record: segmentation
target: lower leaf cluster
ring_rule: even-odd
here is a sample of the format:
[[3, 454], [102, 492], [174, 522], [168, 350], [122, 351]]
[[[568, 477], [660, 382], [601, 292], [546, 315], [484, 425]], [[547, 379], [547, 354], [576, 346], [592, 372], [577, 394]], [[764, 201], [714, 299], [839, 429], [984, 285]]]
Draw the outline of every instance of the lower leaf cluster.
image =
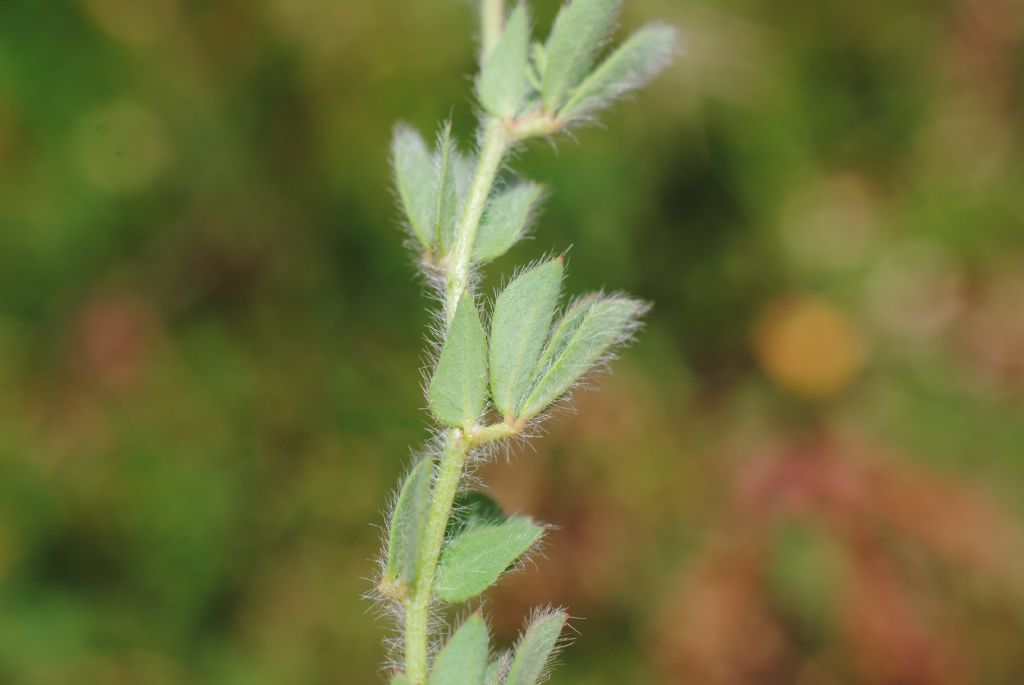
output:
[[[461, 603], [475, 598], [492, 585], [540, 540], [545, 529], [526, 516], [507, 516], [496, 502], [481, 492], [470, 492], [456, 498], [446, 532], [447, 541], [442, 551], [432, 589], [434, 596], [448, 603]], [[532, 621], [514, 651], [491, 658], [486, 622], [479, 613], [474, 614], [457, 629], [436, 657], [430, 671], [429, 685], [534, 685], [540, 681], [545, 666], [554, 652], [567, 616], [556, 610], [540, 615]], [[405, 599], [416, 580], [417, 560], [430, 500], [430, 486], [434, 462], [425, 458], [406, 476], [392, 514], [384, 571], [379, 587], [385, 595], [398, 599]], [[404, 674], [398, 673], [392, 679], [393, 684], [407, 683]]]
[[[540, 612], [530, 622], [512, 651], [492, 656], [489, 644], [489, 634], [486, 622], [480, 613], [475, 613], [465, 620], [447, 641], [433, 662], [427, 685], [536, 685], [542, 681], [549, 665], [558, 648], [561, 634], [569, 616], [562, 610]], [[391, 685], [407, 685], [408, 681], [403, 673], [393, 675]]]

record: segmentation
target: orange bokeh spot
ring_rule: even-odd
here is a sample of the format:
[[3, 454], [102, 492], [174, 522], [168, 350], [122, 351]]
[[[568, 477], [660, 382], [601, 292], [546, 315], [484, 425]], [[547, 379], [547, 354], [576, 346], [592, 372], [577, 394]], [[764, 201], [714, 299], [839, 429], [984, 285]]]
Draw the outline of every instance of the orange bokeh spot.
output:
[[863, 368], [865, 353], [859, 334], [850, 318], [835, 306], [817, 297], [803, 295], [775, 301], [765, 307], [755, 329], [753, 344], [759, 363], [770, 378], [787, 391], [806, 398], [821, 400], [833, 397], [844, 389]]

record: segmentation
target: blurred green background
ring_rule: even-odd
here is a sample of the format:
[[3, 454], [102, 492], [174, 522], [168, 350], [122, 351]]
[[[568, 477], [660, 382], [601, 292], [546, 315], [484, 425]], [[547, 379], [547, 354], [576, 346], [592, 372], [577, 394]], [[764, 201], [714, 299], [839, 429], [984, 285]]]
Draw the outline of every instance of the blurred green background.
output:
[[[556, 147], [537, 144], [520, 154], [516, 168], [552, 190], [535, 235], [492, 268], [488, 290], [517, 264], [570, 247], [569, 289], [625, 289], [655, 303], [638, 344], [536, 446], [480, 472], [502, 504], [556, 524], [543, 557], [496, 589], [486, 603], [499, 642], [510, 643], [530, 605], [565, 603], [581, 633], [551, 681], [560, 684], [813, 685], [1018, 684], [1024, 680], [1024, 9], [1017, 0], [627, 0], [622, 31], [659, 17], [685, 30], [689, 54], [650, 87]], [[391, 127], [401, 118], [428, 134], [450, 114], [465, 147], [473, 134], [474, 8], [469, 0], [4, 0], [0, 5], [0, 683], [15, 685], [380, 683], [386, 621], [360, 596], [371, 588], [385, 499], [429, 428], [419, 384], [429, 312], [393, 207], [386, 159]], [[557, 9], [557, 0], [532, 0], [542, 32]]]

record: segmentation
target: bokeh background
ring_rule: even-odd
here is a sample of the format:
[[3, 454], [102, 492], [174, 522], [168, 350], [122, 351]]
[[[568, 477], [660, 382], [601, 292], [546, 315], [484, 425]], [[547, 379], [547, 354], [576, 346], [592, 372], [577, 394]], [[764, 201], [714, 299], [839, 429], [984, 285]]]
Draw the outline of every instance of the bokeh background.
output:
[[[556, 524], [544, 556], [488, 597], [497, 641], [511, 642], [529, 606], [551, 602], [568, 605], [580, 634], [551, 682], [564, 684], [797, 685], [1015, 685], [1024, 680], [1024, 8], [1016, 0], [628, 0], [622, 31], [661, 17], [686, 31], [689, 54], [646, 90], [555, 148], [539, 143], [521, 154], [516, 167], [553, 191], [534, 236], [491, 269], [487, 289], [517, 264], [571, 246], [569, 289], [623, 288], [655, 303], [640, 342], [535, 447], [480, 472], [503, 505]], [[473, 8], [469, 0], [4, 0], [0, 5], [0, 682], [12, 685], [357, 684], [381, 682], [381, 640], [389, 627], [361, 596], [372, 586], [384, 502], [429, 427], [419, 382], [429, 313], [393, 208], [386, 157], [392, 124], [402, 118], [428, 134], [449, 114], [465, 146], [472, 137]], [[557, 10], [556, 0], [532, 0], [541, 31]]]

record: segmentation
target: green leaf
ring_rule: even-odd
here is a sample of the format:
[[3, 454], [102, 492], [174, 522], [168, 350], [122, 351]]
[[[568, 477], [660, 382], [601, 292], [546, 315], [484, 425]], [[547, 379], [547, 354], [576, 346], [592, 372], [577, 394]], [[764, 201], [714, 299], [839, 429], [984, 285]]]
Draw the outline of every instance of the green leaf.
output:
[[[530, 57], [527, 72], [528, 81], [532, 90], [537, 93], [540, 93], [542, 88], [542, 77], [544, 70], [545, 57], [543, 44], [536, 42], [532, 42], [530, 49]], [[529, 107], [524, 107], [520, 110], [527, 109]]]
[[400, 125], [395, 128], [392, 145], [392, 165], [400, 201], [413, 235], [424, 249], [431, 250], [436, 240], [436, 233], [434, 229], [434, 195], [436, 168], [430, 151], [419, 133], [406, 125]]
[[545, 48], [545, 68], [543, 76], [542, 93], [544, 104], [549, 111], [557, 111], [563, 103], [567, 95], [586, 75], [593, 63], [594, 57], [611, 31], [620, 5], [620, 0], [573, 0], [562, 8], [556, 19]]
[[536, 183], [524, 182], [515, 185], [503, 191], [489, 201], [480, 225], [473, 251], [473, 260], [478, 261], [487, 261], [497, 258], [509, 250], [525, 233], [531, 216], [543, 192], [543, 187]]
[[[531, 46], [530, 56], [532, 65], [536, 71], [539, 78], [546, 70], [546, 61], [545, 46], [539, 42], [534, 42]], [[540, 88], [538, 82], [538, 92]]]
[[601, 295], [594, 293], [578, 298], [567, 308], [554, 328], [533, 373], [533, 378], [538, 381], [542, 373], [563, 350], [587, 315], [594, 304], [600, 299]]
[[440, 245], [443, 253], [447, 253], [454, 243], [457, 221], [458, 198], [456, 174], [456, 167], [459, 154], [451, 134], [451, 121], [444, 126], [439, 137], [436, 155], [436, 176], [434, 190], [434, 209], [433, 220], [436, 234], [439, 238]]
[[636, 32], [589, 75], [572, 94], [565, 106], [559, 112], [560, 117], [566, 119], [577, 118], [602, 107], [612, 100], [631, 90], [641, 87], [658, 73], [669, 63], [677, 48], [678, 37], [675, 28], [662, 24], [652, 24]]
[[498, 525], [481, 525], [470, 527], [448, 543], [442, 552], [434, 585], [435, 593], [442, 599], [451, 603], [464, 602], [478, 595], [495, 583], [502, 573], [507, 569], [543, 535], [543, 528], [527, 517], [512, 517]]
[[430, 409], [440, 421], [454, 427], [459, 427], [474, 423], [483, 411], [487, 396], [487, 360], [486, 337], [471, 295], [466, 290], [460, 299], [430, 384], [428, 394]]
[[476, 613], [469, 617], [450, 638], [435, 660], [429, 679], [429, 685], [481, 685], [484, 679], [489, 653], [489, 639], [486, 623], [480, 614]]
[[457, 216], [461, 216], [465, 201], [469, 193], [477, 161], [473, 156], [456, 153], [454, 168], [454, 174], [457, 200]]
[[408, 678], [404, 673], [398, 673], [400, 674], [395, 674], [392, 678], [390, 685], [411, 685], [411, 682]]
[[451, 539], [470, 527], [485, 524], [499, 524], [508, 519], [496, 501], [481, 492], [475, 490], [457, 495], [454, 501], [451, 515], [446, 528], [446, 539]]
[[492, 114], [499, 117], [514, 117], [518, 111], [526, 94], [528, 83], [528, 71], [530, 36], [529, 16], [525, 3], [519, 3], [511, 12], [500, 39], [483, 66], [477, 85], [478, 98], [485, 109]]
[[490, 346], [490, 362], [492, 395], [495, 406], [505, 417], [514, 417], [532, 382], [532, 374], [548, 334], [559, 294], [563, 269], [562, 258], [555, 258], [524, 273], [512, 281], [496, 300], [492, 318]]
[[504, 653], [488, 664], [485, 674], [484, 681], [484, 685], [501, 685], [504, 677], [507, 674], [511, 659], [509, 653]]
[[556, 649], [559, 637], [568, 617], [564, 611], [555, 611], [538, 616], [532, 621], [520, 640], [506, 681], [507, 685], [536, 685], [543, 680], [546, 668]]
[[414, 581], [416, 563], [420, 542], [425, 527], [430, 500], [430, 489], [434, 463], [432, 459], [424, 458], [416, 465], [405, 479], [391, 516], [386, 559], [385, 572], [379, 587], [383, 593], [400, 596]]
[[555, 401], [590, 371], [613, 346], [628, 339], [645, 307], [643, 303], [623, 297], [590, 296], [582, 299], [568, 310], [556, 327], [534, 372], [536, 381], [520, 412], [520, 417], [531, 418]]

